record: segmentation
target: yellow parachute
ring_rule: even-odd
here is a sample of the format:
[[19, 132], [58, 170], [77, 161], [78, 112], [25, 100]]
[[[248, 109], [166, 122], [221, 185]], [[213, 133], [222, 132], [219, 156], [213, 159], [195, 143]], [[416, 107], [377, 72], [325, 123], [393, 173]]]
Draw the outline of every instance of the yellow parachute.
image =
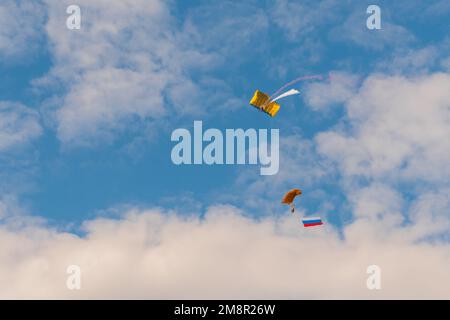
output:
[[276, 101], [282, 98], [295, 94], [299, 94], [299, 90], [292, 89], [280, 95], [273, 99], [268, 95], [264, 93], [259, 90], [256, 90], [249, 104], [259, 109], [264, 112], [273, 117], [279, 112], [280, 106]]
[[269, 101], [269, 96], [266, 94], [258, 90], [256, 90], [253, 97], [250, 102], [250, 105], [254, 106], [273, 117], [276, 115], [280, 108], [280, 106], [278, 103], [271, 101], [273, 102], [268, 103]]

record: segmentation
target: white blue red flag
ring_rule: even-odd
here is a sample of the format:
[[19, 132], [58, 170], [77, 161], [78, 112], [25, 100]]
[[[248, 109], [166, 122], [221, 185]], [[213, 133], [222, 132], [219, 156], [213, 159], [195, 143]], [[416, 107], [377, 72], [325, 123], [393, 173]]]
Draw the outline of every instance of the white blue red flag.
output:
[[323, 223], [320, 217], [305, 217], [307, 218], [303, 218], [302, 220], [304, 227], [309, 227], [316, 226], [324, 224]]

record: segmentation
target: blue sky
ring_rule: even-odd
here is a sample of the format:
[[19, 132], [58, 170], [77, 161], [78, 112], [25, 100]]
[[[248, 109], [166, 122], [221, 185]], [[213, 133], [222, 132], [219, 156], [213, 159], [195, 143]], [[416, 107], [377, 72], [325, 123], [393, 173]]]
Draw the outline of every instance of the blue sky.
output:
[[[19, 213], [46, 220], [49, 225], [78, 233], [81, 225], [99, 217], [111, 218], [129, 207], [175, 210], [180, 216], [203, 216], [211, 206], [230, 205], [253, 219], [278, 218], [290, 214], [279, 202], [284, 192], [295, 187], [304, 190], [299, 205], [298, 227], [301, 215], [320, 215], [343, 239], [357, 219], [379, 219], [393, 222], [400, 213], [402, 226], [417, 223], [417, 212], [425, 211], [433, 216], [448, 218], [448, 154], [442, 141], [448, 127], [448, 96], [444, 96], [450, 71], [450, 7], [447, 1], [295, 1], [285, 0], [263, 1], [126, 1], [110, 4], [104, 1], [81, 1], [81, 30], [68, 30], [65, 26], [67, 1], [48, 0], [31, 3], [8, 0], [0, 8], [0, 85], [0, 112], [6, 121], [0, 123], [0, 187], [6, 220]], [[240, 165], [206, 166], [173, 165], [170, 156], [174, 144], [169, 137], [177, 127], [192, 130], [193, 120], [202, 120], [204, 128], [280, 129], [280, 173], [273, 176], [259, 176], [259, 166]], [[247, 105], [255, 89], [270, 93], [296, 77], [332, 74], [331, 80], [301, 82], [295, 85], [303, 94], [282, 100], [280, 113], [273, 119]], [[367, 6], [376, 3], [381, 9], [381, 31], [366, 28]], [[417, 238], [448, 239], [448, 228], [433, 230]], [[436, 209], [427, 202], [434, 196], [442, 200], [443, 205]]]

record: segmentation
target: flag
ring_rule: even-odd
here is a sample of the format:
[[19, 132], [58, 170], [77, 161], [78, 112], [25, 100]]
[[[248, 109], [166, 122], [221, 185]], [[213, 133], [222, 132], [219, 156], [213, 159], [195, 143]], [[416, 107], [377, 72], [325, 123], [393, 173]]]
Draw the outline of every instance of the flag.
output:
[[303, 218], [302, 221], [304, 225], [304, 227], [309, 227], [316, 226], [324, 224], [323, 223], [320, 217], [305, 217], [307, 218]]

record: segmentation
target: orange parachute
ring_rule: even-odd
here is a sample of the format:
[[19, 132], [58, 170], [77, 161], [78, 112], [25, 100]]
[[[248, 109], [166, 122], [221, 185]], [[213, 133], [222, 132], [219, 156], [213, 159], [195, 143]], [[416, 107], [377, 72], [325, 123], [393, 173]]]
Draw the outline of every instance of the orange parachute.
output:
[[293, 203], [295, 198], [303, 193], [302, 192], [300, 189], [293, 189], [291, 190], [285, 194], [282, 200], [282, 203], [290, 205], [292, 214], [295, 210], [295, 207]]

